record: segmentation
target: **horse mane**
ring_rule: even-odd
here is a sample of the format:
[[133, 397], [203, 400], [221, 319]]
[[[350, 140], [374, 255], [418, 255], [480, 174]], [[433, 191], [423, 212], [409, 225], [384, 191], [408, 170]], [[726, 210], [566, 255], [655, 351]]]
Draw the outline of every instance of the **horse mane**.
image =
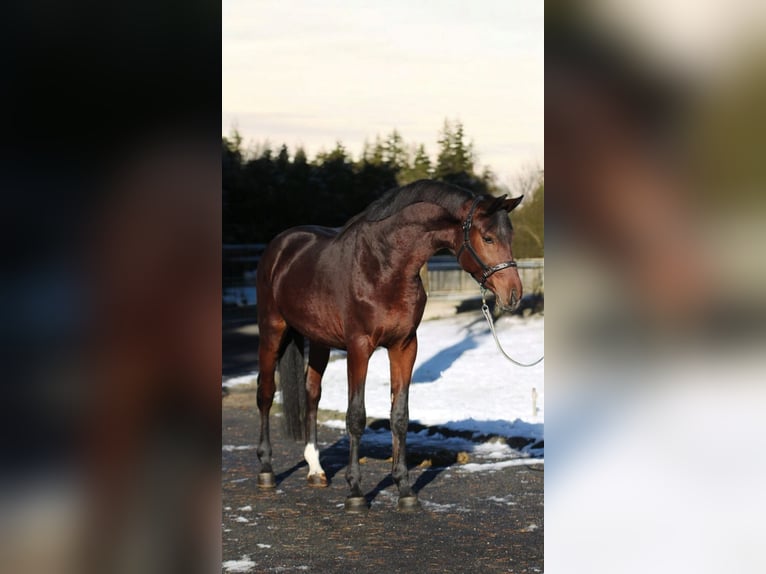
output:
[[424, 179], [397, 188], [391, 189], [374, 201], [364, 210], [350, 219], [341, 230], [341, 234], [359, 221], [376, 222], [389, 218], [403, 209], [415, 203], [425, 202], [439, 205], [451, 213], [457, 213], [460, 207], [465, 201], [474, 197], [472, 192], [463, 188], [447, 183]]

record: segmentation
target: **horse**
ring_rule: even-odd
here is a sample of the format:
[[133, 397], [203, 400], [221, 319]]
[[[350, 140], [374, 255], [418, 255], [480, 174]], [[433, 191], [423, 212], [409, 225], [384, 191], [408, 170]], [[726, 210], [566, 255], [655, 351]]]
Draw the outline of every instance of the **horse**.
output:
[[[257, 403], [260, 414], [260, 437], [256, 452], [261, 464], [258, 487], [275, 488], [268, 418], [275, 392], [275, 376], [278, 364], [287, 427], [296, 440], [305, 439], [304, 459], [308, 464], [307, 484], [315, 488], [328, 486], [317, 448], [317, 410], [321, 395], [321, 382], [332, 348], [347, 350], [348, 404], [346, 423], [350, 446], [346, 480], [351, 491], [344, 504], [346, 511], [355, 512], [368, 508], [362, 492], [359, 453], [361, 436], [366, 425], [364, 397], [368, 362], [376, 347], [388, 349], [391, 385], [392, 477], [399, 491], [398, 510], [419, 509], [417, 495], [411, 488], [406, 460], [406, 434], [409, 421], [408, 394], [418, 345], [416, 332], [423, 315], [427, 297], [421, 279], [420, 270], [435, 252], [445, 249], [456, 255], [459, 265], [483, 287], [492, 291], [501, 310], [514, 310], [522, 296], [522, 287], [511, 249], [512, 229], [509, 214], [523, 199], [480, 195], [454, 185], [431, 180], [422, 180], [388, 191], [340, 228], [302, 226], [289, 229], [276, 236], [264, 250], [256, 274], [260, 369], [257, 384]], [[304, 339], [309, 341], [308, 367], [304, 367]]]

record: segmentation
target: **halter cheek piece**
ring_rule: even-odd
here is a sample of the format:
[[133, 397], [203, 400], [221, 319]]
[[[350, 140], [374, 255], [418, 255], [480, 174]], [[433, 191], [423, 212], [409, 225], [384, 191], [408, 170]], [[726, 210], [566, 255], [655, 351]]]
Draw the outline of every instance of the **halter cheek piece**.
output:
[[481, 278], [478, 280], [472, 272], [471, 275], [480, 284], [482, 288], [486, 288], [485, 285], [489, 277], [498, 271], [510, 267], [517, 267], [517, 263], [513, 260], [499, 263], [493, 266], [487, 265], [471, 245], [469, 237], [471, 227], [474, 213], [478, 204], [482, 200], [482, 196], [477, 196], [474, 200], [469, 211], [466, 219], [463, 223], [462, 227], [464, 234], [463, 242], [457, 253], [457, 257], [458, 263], [464, 250], [468, 252], [474, 260], [481, 267], [482, 273]]

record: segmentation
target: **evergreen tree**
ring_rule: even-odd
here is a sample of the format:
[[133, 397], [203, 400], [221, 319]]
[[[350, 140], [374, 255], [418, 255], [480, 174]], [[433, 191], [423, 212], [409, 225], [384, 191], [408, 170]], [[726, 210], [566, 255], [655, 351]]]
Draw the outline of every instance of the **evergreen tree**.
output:
[[431, 178], [433, 174], [430, 157], [428, 155], [423, 144], [417, 146], [413, 146], [411, 150], [410, 157], [412, 157], [412, 162], [407, 164], [400, 173], [398, 180], [399, 184], [402, 185], [422, 179]]
[[304, 147], [298, 147], [295, 153], [294, 158], [294, 166], [306, 165], [308, 162], [306, 153]]
[[243, 156], [241, 147], [242, 143], [241, 135], [234, 129], [229, 137], [222, 137], [222, 197], [223, 219], [222, 234], [224, 242], [233, 242], [242, 241], [243, 239], [234, 221], [234, 217], [242, 200], [242, 191], [245, 187], [242, 171]]
[[[296, 225], [311, 224], [338, 226], [391, 188], [425, 178], [435, 178], [459, 185], [478, 193], [495, 193], [498, 188], [494, 175], [488, 167], [476, 173], [474, 152], [461, 123], [446, 120], [440, 133], [438, 161], [433, 164], [423, 144], [408, 145], [396, 129], [383, 139], [378, 134], [372, 144], [366, 142], [358, 161], [354, 161], [341, 141], [332, 150], [319, 152], [312, 160], [303, 148], [297, 148], [292, 156], [285, 144], [275, 150], [268, 141], [251, 145], [247, 152], [243, 150], [242, 136], [235, 130], [222, 139], [222, 176], [224, 219], [224, 242], [265, 243], [283, 230]], [[542, 251], [542, 198], [539, 203], [539, 215], [531, 206], [533, 194], [521, 190], [528, 197], [514, 215], [520, 252], [516, 256], [534, 255]], [[535, 198], [542, 197], [542, 176], [533, 183], [540, 183], [540, 193]]]
[[385, 161], [386, 148], [379, 134], [376, 135], [374, 144], [370, 144], [366, 139], [365, 142], [360, 163], [366, 163], [379, 166], [383, 164]]
[[434, 178], [460, 186], [481, 194], [488, 193], [492, 191], [485, 178], [476, 174], [473, 169], [475, 160], [472, 143], [466, 141], [463, 125], [459, 120], [453, 124], [446, 118], [439, 139], [439, 151], [437, 159], [437, 164], [434, 170]]
[[520, 192], [524, 194], [524, 199], [522, 203], [513, 213], [511, 217], [514, 229], [513, 250], [515, 256], [521, 258], [544, 257], [544, 176], [542, 170], [532, 174], [526, 173], [518, 177], [514, 191], [516, 197]]
[[311, 211], [313, 220], [329, 226], [339, 226], [354, 214], [349, 211], [349, 204], [355, 203], [354, 167], [345, 147], [339, 140], [334, 149], [329, 152], [320, 152], [317, 157], [317, 172], [319, 183], [315, 190], [316, 194], [311, 200]]
[[474, 166], [473, 144], [466, 141], [463, 124], [457, 120], [454, 125], [446, 118], [438, 142], [439, 148], [436, 166], [434, 172], [435, 178], [447, 180], [452, 176], [460, 174], [473, 174]]
[[282, 169], [286, 170], [289, 163], [289, 152], [287, 147], [284, 143], [280, 148], [277, 158], [277, 165]]
[[389, 165], [393, 170], [399, 170], [406, 166], [407, 162], [407, 151], [401, 134], [395, 129], [387, 138], [383, 146], [383, 161]]

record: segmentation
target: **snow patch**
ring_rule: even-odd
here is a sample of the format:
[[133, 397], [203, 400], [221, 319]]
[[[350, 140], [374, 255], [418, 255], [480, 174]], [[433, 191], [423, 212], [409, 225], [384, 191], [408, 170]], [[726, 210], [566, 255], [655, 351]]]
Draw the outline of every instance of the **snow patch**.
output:
[[509, 506], [518, 504], [510, 499], [514, 496], [510, 494], [504, 497], [500, 497], [494, 496], [488, 497], [486, 500], [493, 502], [495, 502]]
[[544, 459], [538, 458], [517, 458], [499, 462], [487, 463], [470, 463], [457, 467], [458, 470], [466, 472], [477, 472], [493, 470], [499, 470], [505, 468], [516, 466], [522, 466], [536, 464], [544, 464]]
[[255, 566], [255, 562], [251, 560], [249, 556], [243, 555], [240, 560], [230, 560], [223, 562], [222, 566], [225, 571], [229, 572], [248, 572], [252, 570]]
[[243, 445], [239, 446], [231, 445], [222, 445], [222, 451], [229, 452], [243, 450], [251, 450], [257, 447], [254, 445]]
[[340, 429], [345, 431], [346, 427], [346, 423], [342, 420], [332, 419], [333, 420], [328, 420], [321, 423], [324, 426], [331, 428]]
[[421, 499], [420, 502], [427, 510], [435, 512], [470, 512], [470, 510], [466, 508], [461, 507], [456, 504], [442, 504], [424, 500]]
[[223, 380], [222, 386], [228, 388], [243, 385], [257, 384], [257, 372], [253, 372], [248, 374], [235, 377], [231, 377]]
[[[422, 322], [418, 330], [418, 358], [415, 365], [409, 405], [411, 419], [426, 425], [442, 425], [489, 434], [508, 436], [508, 431], [532, 438], [541, 438], [544, 419], [544, 362], [528, 369], [514, 366], [499, 354], [489, 330], [478, 313], [466, 313], [453, 317]], [[498, 336], [506, 350], [522, 361], [536, 358], [543, 353], [544, 317], [534, 317], [529, 319], [503, 318], [497, 322]], [[377, 349], [369, 362], [365, 402], [368, 417], [388, 419], [390, 411], [390, 379], [388, 357], [385, 349]], [[329, 363], [324, 376], [320, 408], [345, 412], [347, 405], [347, 367], [344, 359]], [[537, 411], [533, 412], [533, 388], [537, 395], [536, 403]]]

